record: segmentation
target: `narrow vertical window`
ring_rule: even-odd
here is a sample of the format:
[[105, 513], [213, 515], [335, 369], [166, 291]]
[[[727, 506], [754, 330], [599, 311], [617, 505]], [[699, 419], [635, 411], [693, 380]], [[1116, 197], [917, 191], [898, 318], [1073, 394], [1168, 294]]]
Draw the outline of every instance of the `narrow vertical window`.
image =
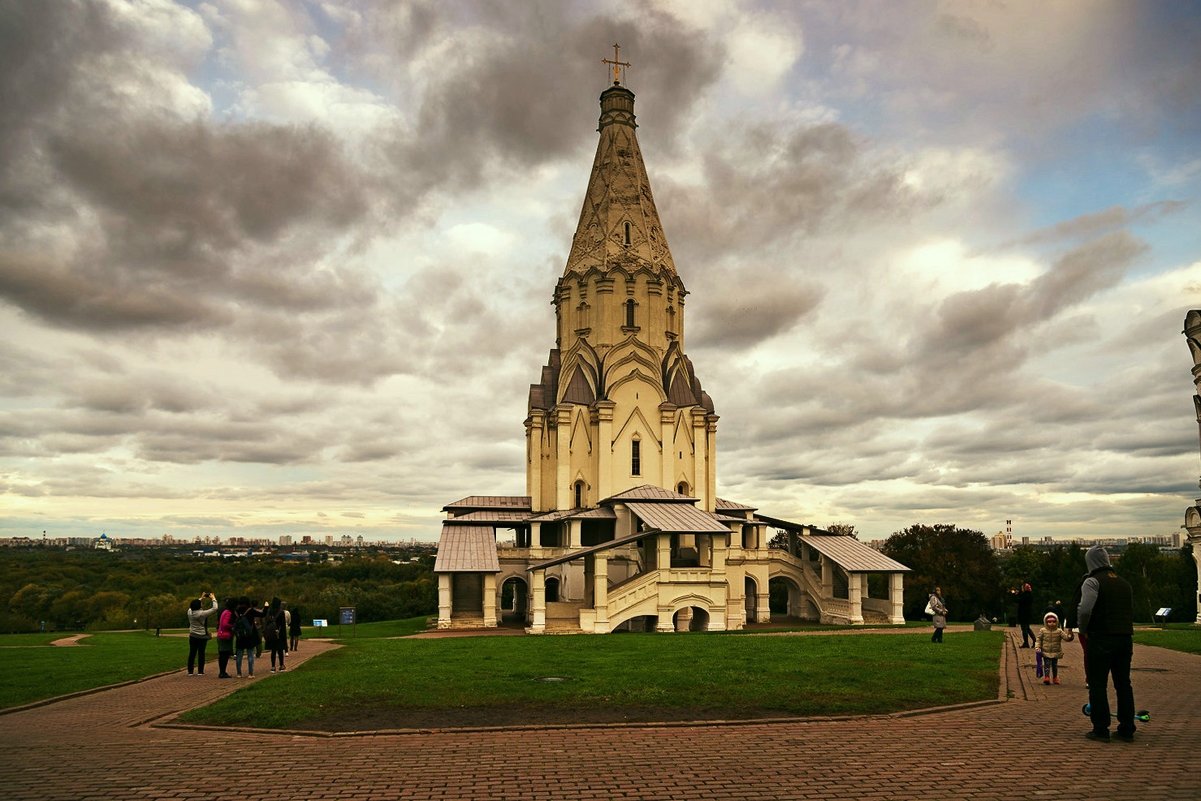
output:
[[626, 301], [626, 321], [625, 325], [628, 327], [634, 327], [634, 313], [635, 303], [632, 299]]
[[631, 243], [631, 226], [629, 222], [624, 222], [624, 242], [625, 246], [629, 246]]
[[677, 487], [677, 493], [681, 495], [688, 495], [688, 488], [686, 483], [680, 482]]
[[583, 508], [583, 498], [584, 486], [583, 481], [577, 481], [575, 484], [575, 499], [574, 508]]
[[633, 440], [631, 443], [631, 475], [637, 476], [641, 475], [640, 444], [640, 440]]

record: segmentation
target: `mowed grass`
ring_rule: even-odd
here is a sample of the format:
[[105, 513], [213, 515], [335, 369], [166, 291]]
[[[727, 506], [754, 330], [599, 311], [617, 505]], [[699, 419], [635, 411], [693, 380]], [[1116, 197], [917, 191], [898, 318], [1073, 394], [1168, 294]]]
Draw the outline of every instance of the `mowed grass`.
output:
[[1155, 646], [1195, 654], [1201, 654], [1201, 627], [1191, 624], [1173, 624], [1165, 629], [1137, 629], [1134, 635], [1134, 643]]
[[997, 698], [1001, 631], [949, 635], [941, 647], [921, 635], [859, 634], [851, 636], [733, 636], [714, 634], [643, 634], [381, 640], [348, 638], [343, 648], [307, 662], [301, 669], [258, 682], [208, 707], [185, 714], [186, 722], [278, 728], [401, 728], [414, 725], [482, 725], [521, 722], [590, 722], [603, 720], [736, 719], [777, 716], [879, 713]]
[[[177, 637], [156, 637], [148, 632], [96, 633], [83, 639], [78, 646], [54, 647], [49, 642], [69, 635], [54, 634], [0, 635], [0, 708], [7, 708], [70, 693], [140, 678], [185, 666], [188, 652], [188, 639]], [[215, 655], [215, 646], [208, 649]]]

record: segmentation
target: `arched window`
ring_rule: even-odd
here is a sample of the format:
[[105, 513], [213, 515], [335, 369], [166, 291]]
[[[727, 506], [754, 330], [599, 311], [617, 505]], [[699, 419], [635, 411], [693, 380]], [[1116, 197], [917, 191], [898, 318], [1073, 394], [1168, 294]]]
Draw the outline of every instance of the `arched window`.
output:
[[574, 483], [574, 508], [583, 508], [584, 504], [584, 482], [580, 480]]
[[688, 486], [686, 482], [680, 482], [677, 486], [677, 494], [688, 496]]
[[628, 247], [631, 243], [631, 224], [628, 222], [624, 222], [624, 245]]
[[635, 301], [631, 299], [626, 301], [625, 307], [626, 315], [626, 321], [625, 323], [626, 327], [635, 327], [634, 317]]
[[545, 581], [545, 601], [549, 603], [559, 602], [560, 580], [556, 577], [548, 577]]
[[634, 439], [631, 443], [631, 475], [636, 476], [641, 476], [641, 467], [640, 440]]

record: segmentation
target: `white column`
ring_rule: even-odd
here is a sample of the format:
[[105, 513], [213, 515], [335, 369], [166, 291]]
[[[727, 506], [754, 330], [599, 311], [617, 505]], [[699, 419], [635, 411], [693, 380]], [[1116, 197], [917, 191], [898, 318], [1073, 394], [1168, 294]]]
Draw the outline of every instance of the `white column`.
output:
[[676, 482], [675, 482], [677, 459], [674, 441], [674, 430], [675, 406], [665, 402], [659, 406], [660, 418], [660, 424], [659, 439], [661, 443], [661, 474], [660, 478], [661, 486], [672, 491], [676, 491]]
[[707, 426], [704, 410], [697, 407], [692, 410], [692, 423], [695, 458], [694, 478], [695, 490], [693, 494], [698, 500], [698, 507], [707, 511], [713, 511], [714, 507], [713, 500], [708, 493], [709, 487], [709, 461], [710, 451], [707, 434]]
[[532, 612], [532, 620], [530, 628], [530, 633], [544, 633], [546, 617], [545, 582], [545, 570], [534, 570], [531, 574]]
[[451, 624], [452, 608], [452, 574], [448, 573], [438, 573], [438, 580], [439, 612], [438, 625], [439, 629], [450, 628]]
[[889, 623], [893, 624], [902, 624], [905, 622], [903, 614], [903, 573], [898, 572], [890, 574], [889, 578], [890, 584], [890, 591], [891, 611]]
[[594, 557], [594, 585], [595, 633], [609, 633], [607, 593], [608, 583], [607, 555], [598, 552]]
[[568, 520], [568, 547], [572, 549], [578, 549], [582, 547], [582, 520], [576, 519]]
[[485, 573], [483, 577], [483, 588], [482, 611], [484, 627], [497, 627], [497, 586], [496, 581], [497, 577], [495, 573]]
[[848, 595], [850, 603], [850, 625], [863, 624], [862, 605], [864, 574], [855, 572], [848, 572]]

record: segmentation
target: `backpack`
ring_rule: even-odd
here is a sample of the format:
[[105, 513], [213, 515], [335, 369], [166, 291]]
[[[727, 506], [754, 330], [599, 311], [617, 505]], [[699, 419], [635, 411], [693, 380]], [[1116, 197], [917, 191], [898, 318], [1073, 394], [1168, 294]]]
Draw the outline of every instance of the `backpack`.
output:
[[276, 615], [272, 614], [268, 614], [264, 619], [264, 635], [266, 640], [274, 640], [277, 636], [278, 632]]
[[248, 615], [243, 614], [237, 618], [234, 628], [235, 636], [239, 639], [244, 641], [249, 640], [253, 637], [253, 625]]

